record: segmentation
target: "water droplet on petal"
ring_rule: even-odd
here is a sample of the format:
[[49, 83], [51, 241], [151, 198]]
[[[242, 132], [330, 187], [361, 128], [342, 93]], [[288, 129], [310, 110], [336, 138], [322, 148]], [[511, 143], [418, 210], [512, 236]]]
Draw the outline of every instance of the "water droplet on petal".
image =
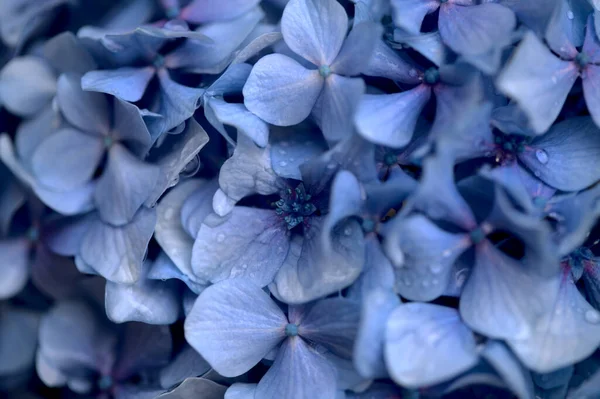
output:
[[433, 279], [432, 282], [433, 285], [437, 285], [439, 284], [439, 280], [437, 279]]
[[344, 233], [346, 236], [350, 236], [352, 233], [352, 229], [349, 227], [348, 227], [344, 229]]
[[402, 281], [405, 286], [411, 286], [412, 283], [410, 279], [406, 278], [405, 277]]
[[428, 280], [423, 280], [421, 283], [422, 287], [425, 288], [429, 287], [430, 283]]
[[225, 235], [221, 233], [217, 235], [217, 242], [221, 243], [222, 242], [225, 240]]
[[248, 267], [248, 265], [246, 264], [244, 264], [241, 266], [243, 270], [246, 270]]
[[327, 169], [334, 169], [336, 167], [336, 163], [335, 162], [331, 162], [327, 165]]
[[541, 174], [537, 169], [535, 172], [534, 170], [534, 175], [539, 178], [541, 175]]
[[570, 9], [567, 13], [567, 17], [569, 20], [573, 20], [574, 18], [574, 14]]
[[417, 76], [417, 70], [413, 68], [414, 69], [410, 69], [408, 73], [409, 73], [409, 76], [413, 77], [413, 78]]
[[600, 313], [596, 312], [598, 311], [592, 310], [591, 309], [585, 312], [585, 318], [587, 322], [594, 324], [598, 324], [600, 321]]
[[282, 155], [284, 155], [288, 152], [287, 151], [283, 149], [279, 149], [279, 153]]
[[549, 159], [547, 152], [542, 149], [538, 149], [537, 151], [536, 149], [535, 155], [538, 161], [542, 164], [547, 164]]
[[287, 166], [287, 162], [285, 161], [281, 161], [280, 160], [279, 165], [283, 167]]
[[442, 265], [437, 263], [433, 263], [435, 264], [430, 265], [430, 271], [435, 274], [439, 274], [442, 270]]

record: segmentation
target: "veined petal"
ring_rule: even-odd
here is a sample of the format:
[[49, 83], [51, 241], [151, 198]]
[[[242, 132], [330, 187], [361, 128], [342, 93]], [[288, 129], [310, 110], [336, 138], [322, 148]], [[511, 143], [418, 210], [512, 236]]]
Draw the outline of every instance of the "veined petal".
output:
[[244, 103], [247, 108], [262, 119], [269, 123], [281, 126], [287, 126], [297, 124], [306, 118], [311, 112], [324, 85], [324, 80], [317, 70], [308, 70], [295, 61], [286, 56], [278, 54], [270, 54], [260, 59], [254, 66], [243, 89]]
[[116, 97], [131, 102], [139, 101], [142, 97], [149, 83], [156, 71], [154, 67], [149, 66], [140, 68], [124, 67], [113, 70], [103, 70], [91, 71], [85, 74], [81, 80], [81, 86], [83, 90], [101, 92], [114, 95]]
[[255, 365], [285, 338], [284, 331], [287, 319], [279, 308], [261, 288], [241, 279], [220, 282], [209, 287], [200, 294], [185, 322], [185, 335], [187, 342], [202, 355], [219, 374], [232, 377], [243, 374]]
[[348, 29], [348, 18], [344, 9], [336, 0], [290, 0], [285, 8], [281, 20], [282, 32], [285, 42], [293, 51], [317, 66], [325, 65], [330, 66], [340, 51]]
[[391, 2], [393, 13], [393, 17], [395, 25], [411, 33], [416, 34], [420, 32], [422, 22], [426, 15], [433, 12], [438, 8], [440, 3], [439, 0], [392, 0]]
[[383, 32], [381, 27], [378, 23], [365, 22], [355, 25], [345, 41], [339, 53], [331, 66], [331, 71], [337, 74], [348, 76], [355, 76], [365, 71], [370, 62], [376, 43], [380, 41], [380, 38]]

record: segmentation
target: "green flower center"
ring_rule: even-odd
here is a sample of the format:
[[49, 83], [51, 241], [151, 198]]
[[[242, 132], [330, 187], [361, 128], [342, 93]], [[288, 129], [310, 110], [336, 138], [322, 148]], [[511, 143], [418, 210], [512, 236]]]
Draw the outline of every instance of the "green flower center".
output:
[[434, 68], [430, 68], [424, 72], [424, 80], [427, 84], [432, 85], [436, 84], [438, 83], [440, 79], [440, 75], [438, 69]]
[[319, 68], [319, 73], [323, 78], [327, 78], [331, 73], [330, 67], [327, 65], [321, 65]]
[[470, 238], [474, 245], [478, 244], [484, 240], [486, 235], [485, 234], [482, 229], [478, 227], [478, 228], [475, 229], [469, 232], [469, 234]]
[[285, 327], [285, 332], [286, 336], [291, 337], [297, 336], [298, 334], [298, 327], [297, 325], [292, 323], [288, 323]]
[[278, 215], [282, 216], [287, 225], [287, 229], [291, 230], [305, 221], [305, 218], [313, 214], [317, 209], [315, 205], [311, 202], [312, 196], [306, 192], [303, 183], [300, 183], [294, 190], [287, 188], [280, 193], [280, 199], [274, 203]]

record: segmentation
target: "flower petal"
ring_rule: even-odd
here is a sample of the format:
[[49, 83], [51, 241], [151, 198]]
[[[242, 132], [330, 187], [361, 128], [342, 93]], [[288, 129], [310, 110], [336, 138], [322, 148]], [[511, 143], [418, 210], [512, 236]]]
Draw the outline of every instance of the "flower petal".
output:
[[89, 265], [107, 280], [119, 283], [131, 284], [137, 281], [141, 274], [142, 262], [156, 222], [156, 212], [142, 207], [134, 217], [131, 222], [120, 227], [114, 227], [104, 223], [98, 219], [94, 220], [85, 234], [81, 245], [80, 254], [83, 261]]
[[171, 387], [187, 378], [205, 374], [207, 372], [212, 368], [192, 347], [186, 344], [176, 356], [171, 363], [161, 370], [160, 375], [160, 386], [166, 389]]
[[141, 161], [134, 156], [121, 144], [115, 144], [110, 149], [106, 168], [98, 181], [94, 197], [97, 208], [103, 221], [116, 225], [122, 225], [129, 222], [151, 193], [159, 177], [159, 168], [155, 165], [149, 164]]
[[286, 56], [278, 54], [270, 54], [260, 59], [254, 66], [243, 89], [244, 103], [247, 108], [266, 122], [280, 126], [287, 126], [296, 124], [304, 120], [311, 112], [324, 85], [324, 81], [317, 70], [308, 70], [295, 61]]
[[192, 266], [195, 275], [204, 280], [214, 282], [232, 278], [242, 278], [262, 287], [270, 283], [286, 258], [289, 246], [287, 229], [285, 224], [273, 210], [258, 209], [238, 206], [233, 209], [231, 213], [222, 218], [214, 215], [207, 217], [200, 228], [194, 244], [192, 258]]
[[178, 83], [171, 79], [169, 72], [165, 69], [159, 69], [158, 75], [160, 86], [159, 106], [157, 112], [164, 117], [163, 122], [164, 123], [163, 130], [168, 131], [176, 127], [191, 117], [199, 106], [201, 102], [201, 98], [204, 93], [204, 89], [189, 87]]
[[0, 358], [0, 375], [4, 378], [10, 378], [21, 372], [26, 372], [33, 366], [35, 357], [39, 328], [39, 315], [31, 311], [20, 308], [6, 307], [0, 314], [0, 350], [3, 355]]
[[85, 90], [106, 93], [129, 102], [135, 102], [141, 99], [150, 81], [154, 76], [156, 71], [153, 66], [135, 68], [131, 67], [124, 67], [113, 70], [101, 70], [91, 71], [85, 74], [81, 80], [81, 87]]
[[519, 361], [506, 345], [498, 341], [489, 340], [481, 352], [481, 356], [490, 364], [503, 379], [508, 388], [516, 395], [520, 398], [534, 398], [534, 389], [531, 374]]
[[552, 127], [546, 134], [533, 140], [523, 153], [519, 154], [519, 158], [540, 180], [553, 187], [565, 191], [577, 191], [585, 188], [600, 180], [600, 169], [591, 166], [600, 156], [600, 130], [589, 117], [576, 117], [561, 122]]
[[210, 107], [218, 123], [213, 125], [222, 135], [227, 136], [227, 133], [223, 125], [227, 125], [232, 126], [237, 129], [238, 133], [242, 133], [253, 140], [255, 144], [261, 147], [265, 147], [268, 142], [269, 132], [269, 128], [267, 124], [255, 115], [247, 110], [243, 104], [235, 103], [226, 103], [223, 99], [211, 98], [206, 102], [205, 107]]
[[299, 337], [293, 337], [284, 341], [279, 350], [273, 364], [267, 372], [261, 379], [256, 389], [255, 398], [286, 398], [309, 399], [315, 398], [336, 399], [335, 388], [335, 369], [324, 356], [318, 353]]
[[331, 66], [331, 71], [337, 74], [348, 76], [356, 76], [365, 71], [370, 62], [376, 43], [379, 42], [383, 32], [381, 27], [378, 23], [364, 22], [354, 26], [344, 43], [339, 53]]
[[0, 282], [0, 300], [8, 299], [20, 292], [27, 283], [29, 276], [29, 256], [30, 244], [28, 240], [24, 238], [18, 239], [0, 240], [0, 267], [2, 270], [2, 278]]
[[181, 11], [180, 17], [186, 21], [196, 24], [200, 24], [208, 22], [225, 20], [235, 18], [245, 14], [259, 3], [261, 0], [229, 0], [225, 2], [218, 0], [194, 0]]
[[478, 357], [474, 335], [467, 326], [462, 323], [459, 313], [454, 309], [432, 304], [416, 303], [411, 303], [398, 306], [391, 314], [388, 320], [386, 330], [385, 355], [386, 363], [392, 379], [397, 383], [410, 388], [415, 388], [435, 384], [451, 378], [472, 367], [477, 363]]
[[406, 145], [411, 139], [416, 126], [417, 120], [422, 110], [429, 100], [431, 93], [430, 87], [424, 85], [420, 85], [413, 89], [400, 93], [376, 95], [364, 94], [355, 115], [355, 121], [358, 132], [364, 137], [371, 142], [393, 148], [400, 148]]
[[107, 134], [110, 128], [111, 118], [109, 107], [108, 98], [103, 94], [85, 91], [81, 89], [81, 76], [73, 74], [64, 74], [59, 77], [57, 85], [57, 96], [58, 104], [62, 113], [69, 122], [81, 130], [95, 134]]
[[288, 320], [279, 308], [261, 288], [241, 279], [220, 282], [209, 287], [200, 294], [185, 322], [185, 337], [189, 344], [200, 353], [219, 374], [229, 377], [241, 375], [253, 367], [285, 338], [284, 328]]
[[497, 78], [496, 85], [502, 92], [517, 102], [529, 118], [532, 128], [538, 133], [543, 133], [551, 126], [560, 112], [567, 96], [578, 75], [578, 71], [574, 64], [557, 58], [547, 49], [533, 33], [528, 32], [505, 67]]
[[282, 34], [286, 43], [293, 51], [317, 66], [330, 65], [334, 60], [340, 51], [348, 29], [348, 18], [344, 9], [336, 0], [290, 0], [284, 10], [281, 21]]
[[439, 6], [440, 2], [437, 0], [392, 0], [391, 2], [393, 13], [392, 13], [394, 22], [396, 26], [411, 33], [416, 34], [420, 33], [422, 22], [426, 15], [435, 11]]
[[227, 389], [227, 387], [205, 378], [199, 377], [191, 377], [186, 379], [179, 385], [171, 391], [156, 396], [156, 399], [183, 399], [187, 398], [200, 397], [204, 399], [222, 399]]
[[[596, 65], [587, 65], [582, 75], [582, 82], [585, 101], [590, 114], [597, 126], [600, 126], [600, 96], [599, 92], [600, 88], [600, 66]], [[598, 60], [600, 63], [600, 49], [599, 51]]]

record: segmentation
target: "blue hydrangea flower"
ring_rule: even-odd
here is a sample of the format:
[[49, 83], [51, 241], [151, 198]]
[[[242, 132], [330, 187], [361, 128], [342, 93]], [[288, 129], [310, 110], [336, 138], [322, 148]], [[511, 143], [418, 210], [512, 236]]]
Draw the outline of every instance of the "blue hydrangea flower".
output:
[[380, 34], [379, 26], [368, 21], [355, 27], [346, 39], [348, 19], [342, 6], [335, 0], [314, 1], [310, 0], [292, 0], [287, 4], [282, 17], [282, 31], [285, 42], [293, 52], [311, 64], [313, 69], [308, 69], [292, 58], [279, 54], [274, 54], [263, 57], [255, 65], [243, 89], [244, 103], [249, 110], [267, 122], [275, 125], [286, 126], [297, 124], [305, 119], [312, 113], [322, 130], [325, 137], [331, 141], [338, 141], [352, 132], [348, 119], [355, 109], [359, 98], [364, 91], [364, 82], [360, 79], [352, 77], [361, 73], [367, 66], [373, 46]]

